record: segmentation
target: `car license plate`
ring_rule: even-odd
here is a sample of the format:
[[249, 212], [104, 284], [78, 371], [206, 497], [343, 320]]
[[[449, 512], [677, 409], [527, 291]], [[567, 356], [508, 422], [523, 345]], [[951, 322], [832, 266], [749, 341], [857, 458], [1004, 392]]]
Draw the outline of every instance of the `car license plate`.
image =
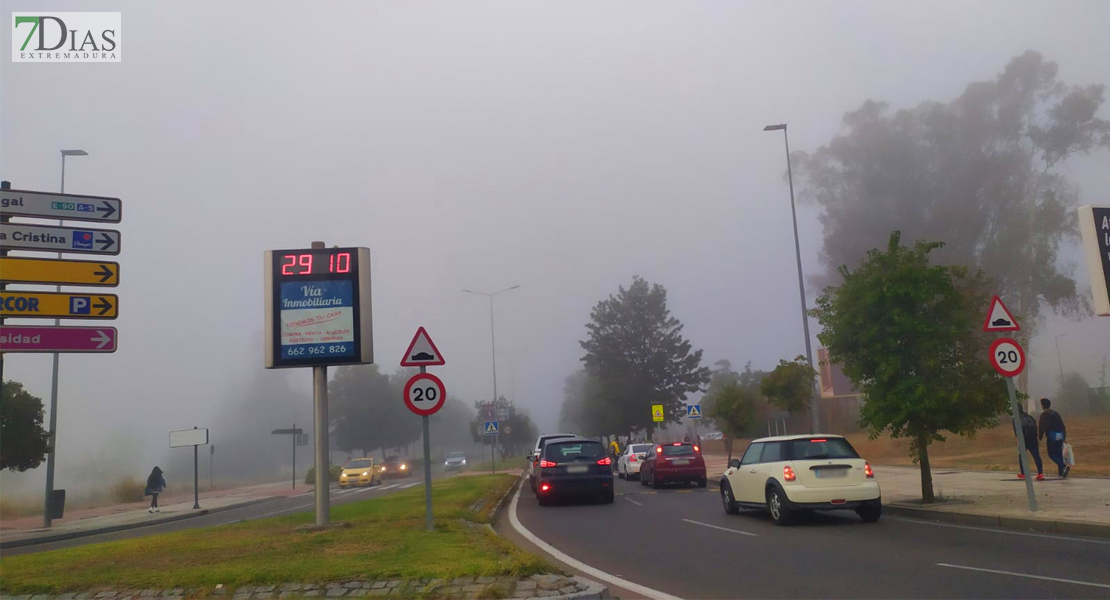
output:
[[848, 469], [843, 469], [839, 468], [837, 469], [815, 469], [815, 474], [817, 478], [841, 478], [846, 477], [848, 473]]
[[573, 465], [567, 467], [566, 471], [570, 474], [580, 474], [588, 472], [589, 467], [585, 465]]
[[680, 465], [687, 465], [691, 462], [690, 461], [689, 459], [677, 459], [670, 461], [673, 463], [671, 464]]

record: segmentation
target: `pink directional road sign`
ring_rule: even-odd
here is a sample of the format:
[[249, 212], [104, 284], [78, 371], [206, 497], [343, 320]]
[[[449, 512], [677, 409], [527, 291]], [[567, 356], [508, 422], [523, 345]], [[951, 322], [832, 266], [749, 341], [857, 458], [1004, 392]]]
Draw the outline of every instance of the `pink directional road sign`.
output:
[[0, 352], [27, 353], [108, 353], [115, 352], [117, 348], [117, 329], [113, 327], [30, 326], [17, 325], [0, 325]]

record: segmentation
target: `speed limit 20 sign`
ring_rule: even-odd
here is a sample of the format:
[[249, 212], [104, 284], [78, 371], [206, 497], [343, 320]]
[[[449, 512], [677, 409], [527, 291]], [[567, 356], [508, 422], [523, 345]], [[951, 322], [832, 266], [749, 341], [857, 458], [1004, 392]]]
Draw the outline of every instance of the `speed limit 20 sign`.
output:
[[427, 373], [419, 373], [410, 378], [404, 388], [404, 400], [406, 405], [413, 413], [423, 416], [429, 416], [440, 410], [446, 400], [446, 394], [443, 382], [433, 374]]
[[1019, 375], [1025, 368], [1025, 357], [1023, 349], [1018, 342], [1010, 338], [999, 338], [993, 342], [990, 348], [990, 358], [993, 368], [1005, 377], [1013, 377]]

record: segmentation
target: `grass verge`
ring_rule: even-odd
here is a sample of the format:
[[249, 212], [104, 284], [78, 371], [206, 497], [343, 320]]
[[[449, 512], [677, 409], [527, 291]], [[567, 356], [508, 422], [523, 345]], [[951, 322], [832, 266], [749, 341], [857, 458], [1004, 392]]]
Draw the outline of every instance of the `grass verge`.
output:
[[450, 478], [433, 484], [433, 503], [436, 520], [435, 531], [424, 531], [423, 490], [418, 488], [375, 499], [333, 507], [331, 521], [350, 523], [350, 527], [315, 532], [297, 531], [298, 527], [313, 523], [312, 512], [287, 516], [4, 558], [0, 567], [0, 590], [7, 594], [60, 593], [110, 586], [114, 589], [177, 589], [212, 590], [217, 583], [233, 590], [240, 586], [361, 580], [447, 578], [466, 576], [525, 576], [554, 570], [540, 559], [517, 548], [485, 527], [498, 500], [508, 492], [515, 478], [507, 475]]

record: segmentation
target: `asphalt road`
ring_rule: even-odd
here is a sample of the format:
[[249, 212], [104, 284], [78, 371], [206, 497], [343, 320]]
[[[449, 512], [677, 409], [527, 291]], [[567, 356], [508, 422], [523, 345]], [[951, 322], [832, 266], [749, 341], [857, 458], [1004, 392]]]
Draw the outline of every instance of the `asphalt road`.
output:
[[875, 524], [863, 524], [852, 511], [815, 514], [790, 527], [776, 527], [764, 513], [746, 510], [735, 516], [725, 515], [715, 487], [654, 490], [617, 479], [614, 505], [575, 501], [541, 508], [525, 481], [515, 514], [529, 531], [560, 551], [588, 565], [637, 584], [683, 598], [881, 597], [893, 598], [1110, 598], [1110, 540], [1046, 535], [941, 524], [887, 516]]
[[[300, 495], [271, 499], [255, 504], [234, 509], [218, 511], [182, 520], [60, 541], [6, 549], [0, 552], [2, 557], [80, 546], [114, 540], [135, 538], [275, 516], [292, 514], [300, 512], [310, 512], [314, 510], [314, 494], [310, 491]], [[405, 489], [424, 486], [422, 473], [408, 478], [386, 479], [382, 486], [341, 490], [333, 483], [330, 493], [330, 506], [337, 506], [351, 502], [385, 496]], [[446, 475], [442, 470], [433, 470], [433, 481]]]

